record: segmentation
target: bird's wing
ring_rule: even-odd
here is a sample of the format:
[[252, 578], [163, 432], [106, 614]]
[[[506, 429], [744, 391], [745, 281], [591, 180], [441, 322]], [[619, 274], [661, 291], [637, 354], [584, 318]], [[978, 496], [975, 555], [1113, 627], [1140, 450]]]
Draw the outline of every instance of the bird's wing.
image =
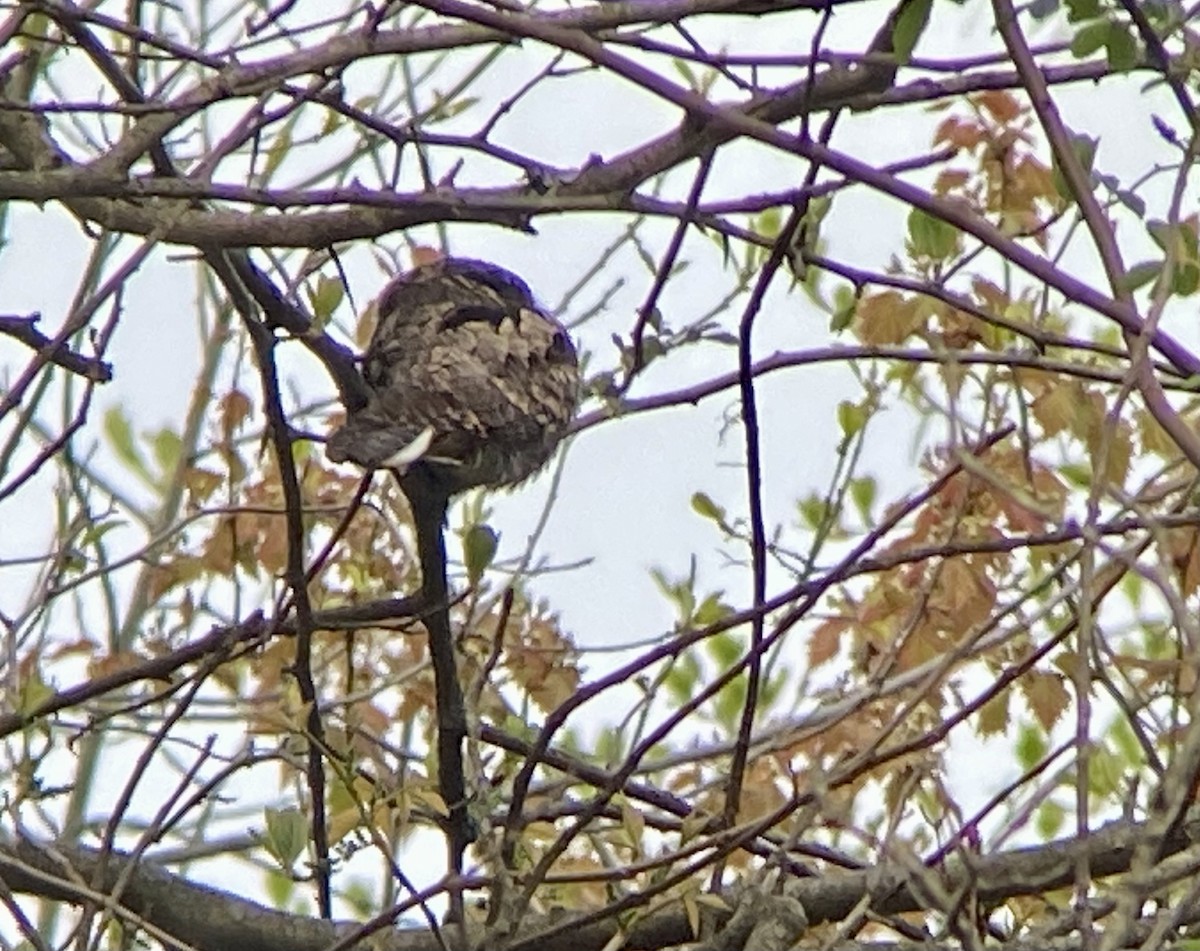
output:
[[329, 439], [328, 454], [336, 460], [348, 458], [367, 466], [377, 466], [397, 452], [428, 443], [425, 459], [460, 463], [490, 481], [499, 481], [500, 474], [528, 472], [542, 461], [564, 430], [578, 400], [577, 358], [568, 336], [558, 324], [534, 308], [528, 288], [508, 272], [469, 261], [452, 261], [439, 269], [420, 269], [393, 283], [380, 298], [380, 320], [363, 362], [363, 375], [373, 391], [372, 400]]

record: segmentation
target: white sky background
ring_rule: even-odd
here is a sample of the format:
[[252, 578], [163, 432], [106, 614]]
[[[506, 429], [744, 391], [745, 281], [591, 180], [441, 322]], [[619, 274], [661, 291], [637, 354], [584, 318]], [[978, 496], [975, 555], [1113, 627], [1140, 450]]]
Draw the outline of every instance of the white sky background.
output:
[[[733, 426], [722, 443], [718, 432], [737, 395], [732, 390], [695, 406], [661, 411], [593, 428], [571, 445], [562, 476], [561, 496], [537, 551], [557, 564], [591, 560], [573, 571], [543, 575], [535, 584], [583, 646], [613, 648], [664, 634], [674, 615], [649, 578], [652, 565], [683, 576], [693, 555], [700, 561], [700, 590], [720, 588], [737, 605], [749, 602], [750, 573], [725, 563], [716, 529], [691, 511], [691, 493], [704, 490], [736, 516], [746, 513], [742, 432]], [[139, 431], [181, 426], [200, 350], [195, 335], [193, 266], [168, 260], [181, 249], [164, 248], [129, 282], [122, 321], [109, 355], [117, 377], [99, 390], [93, 420], [114, 403], [125, 407]], [[861, 394], [844, 369], [811, 367], [774, 374], [759, 383], [765, 470], [764, 500], [767, 525], [786, 525], [797, 541], [795, 500], [825, 489], [836, 462], [835, 406]], [[674, 126], [678, 114], [606, 76], [547, 83], [500, 125], [498, 140], [560, 166], [578, 165], [593, 151], [608, 157]], [[40, 311], [50, 334], [67, 311], [89, 246], [71, 217], [53, 204], [40, 212], [25, 204], [13, 209], [7, 244], [0, 252], [0, 312]], [[495, 260], [524, 276], [544, 303], [554, 304], [626, 225], [624, 217], [573, 215], [536, 220], [536, 238], [480, 225], [450, 225], [453, 253]], [[1144, 97], [1135, 82], [1107, 82], [1101, 97], [1089, 85], [1055, 93], [1068, 124], [1102, 137], [1097, 167], [1128, 182], [1164, 153], [1150, 123], [1151, 97], [1165, 116], [1172, 112], [1160, 94]], [[906, 207], [858, 187], [838, 197], [826, 231], [831, 255], [869, 270], [902, 250]], [[878, 164], [925, 154], [938, 115], [917, 107], [843, 117], [831, 145]], [[915, 485], [915, 418], [899, 406], [876, 424], [861, 472], [878, 478], [880, 502], [898, 498]], [[691, 264], [659, 304], [668, 325], [681, 326], [708, 309], [728, 285], [716, 246], [693, 231], [680, 256]], [[616, 359], [610, 333], [628, 333], [653, 277], [627, 248], [604, 275], [626, 281], [605, 312], [580, 330], [578, 343], [603, 367]], [[757, 355], [816, 346], [829, 340], [827, 321], [799, 292], [788, 296], [778, 284], [755, 329]], [[718, 163], [705, 198], [789, 187], [798, 165], [761, 147], [740, 146]], [[956, 57], [1000, 47], [976, 1], [962, 8], [940, 1], [916, 55]], [[44, 550], [53, 534], [53, 480], [43, 477], [39, 506], [28, 489], [0, 508], [0, 559]], [[633, 397], [689, 385], [736, 368], [734, 348], [690, 348], [653, 366], [633, 391]], [[519, 555], [546, 498], [545, 478], [492, 499], [503, 557]], [[986, 750], [964, 736], [951, 772], [968, 809], [1013, 777], [984, 762]], [[734, 34], [698, 37], [732, 49], [787, 53], [807, 51], [810, 35], [782, 36], [774, 20], [744, 18]], [[826, 42], [833, 50], [862, 51], [891, 5], [884, 3], [837, 9]], [[386, 280], [365, 247], [342, 255], [359, 305], [372, 298]], [[290, 347], [286, 375], [306, 397], [333, 396], [330, 382], [297, 344]], [[496, 67], [496, 90], [504, 96], [516, 85], [498, 78], [524, 73], [543, 59], [537, 45], [528, 44]], [[24, 601], [29, 573], [0, 565], [0, 610], [11, 613]], [[29, 357], [22, 347], [0, 337], [0, 368], [15, 375]], [[587, 668], [593, 675], [629, 658], [628, 654], [588, 655]], [[690, 166], [672, 176], [669, 193], [682, 198], [691, 182]], [[646, 230], [661, 251], [675, 223], [664, 220]], [[602, 285], [596, 284], [576, 301], [576, 311], [589, 307]], [[1172, 328], [1187, 341], [1196, 338], [1190, 319]], [[463, 117], [462, 129], [473, 129], [487, 105]], [[1067, 33], [1049, 30], [1032, 41], [1063, 39]], [[252, 375], [242, 381], [261, 409]], [[815, 26], [816, 17], [795, 17], [789, 22]], [[379, 243], [400, 248], [399, 235]], [[713, 30], [735, 21], [713, 19]]]

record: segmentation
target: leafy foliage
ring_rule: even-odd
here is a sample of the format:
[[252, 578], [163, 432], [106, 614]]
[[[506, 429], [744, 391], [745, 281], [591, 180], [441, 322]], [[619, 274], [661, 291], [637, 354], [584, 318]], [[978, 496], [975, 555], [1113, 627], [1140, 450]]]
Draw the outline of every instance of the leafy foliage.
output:
[[[543, 9], [441, 1], [430, 4], [254, 7], [20, 6], [7, 12], [0, 127], [3, 250], [12, 260], [35, 240], [20, 205], [37, 202], [89, 257], [54, 271], [73, 299], [59, 305], [44, 274], [8, 289], [30, 313], [1, 316], [0, 446], [3, 793], [0, 809], [1, 928], [40, 950], [68, 935], [198, 947], [332, 945], [349, 939], [312, 912], [356, 915], [361, 940], [407, 947], [617, 947], [743, 949], [866, 942], [1022, 945], [1066, 935], [1064, 947], [1155, 947], [1191, 941], [1197, 906], [1184, 851], [1200, 769], [1196, 671], [1200, 582], [1195, 296], [1200, 287], [1200, 217], [1194, 213], [1196, 12], [1173, 0], [882, 4], [857, 57], [827, 36], [833, 8], [718, 0], [649, 0]], [[584, 354], [586, 407], [557, 469], [510, 499], [472, 491], [450, 513], [451, 623], [468, 717], [468, 807], [476, 833], [468, 877], [444, 876], [440, 842], [454, 807], [438, 793], [438, 693], [430, 667], [414, 517], [395, 480], [331, 464], [318, 443], [357, 398], [355, 361], [377, 318], [369, 293], [397, 270], [481, 243], [519, 260]], [[986, 26], [980, 50], [939, 57], [939, 37], [959, 34], [965, 19]], [[204, 910], [188, 923], [168, 916], [163, 881]], [[196, 275], [163, 306], [156, 269]], [[195, 886], [196, 862], [231, 887], [232, 895]], [[438, 922], [465, 889], [469, 921]], [[14, 893], [45, 902], [36, 930]], [[1060, 30], [1061, 45], [1032, 43], [1044, 22]], [[242, 894], [286, 912], [290, 933]]]

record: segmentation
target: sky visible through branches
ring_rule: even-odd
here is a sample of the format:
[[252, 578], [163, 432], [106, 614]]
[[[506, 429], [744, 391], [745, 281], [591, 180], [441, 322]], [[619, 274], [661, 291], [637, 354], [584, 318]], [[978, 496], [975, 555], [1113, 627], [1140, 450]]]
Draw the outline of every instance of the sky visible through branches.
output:
[[[106, 915], [44, 891], [29, 869], [64, 880], [54, 844], [105, 893], [125, 892], [132, 925], [161, 946], [217, 947], [246, 937], [157, 917], [137, 860], [151, 855], [183, 883], [207, 882], [298, 916], [293, 942], [327, 948], [346, 935], [315, 929], [330, 912], [385, 931], [399, 917], [431, 948], [463, 939], [447, 908], [511, 947], [556, 947], [573, 912], [582, 946], [602, 948], [621, 922], [649, 946], [752, 947], [747, 918], [819, 940], [934, 937], [958, 948], [1051, 933], [1058, 918], [1112, 948], [1183, 928], [1195, 899], [1147, 871], [1177, 850], [1200, 766], [1192, 713], [1200, 557], [1191, 480], [1200, 458], [1191, 394], [1200, 364], [1193, 308], [1200, 270], [1186, 103], [1193, 94], [1183, 4], [1073, 3], [681, 0], [537, 5], [434, 0], [413, 4], [201, 4], [85, 7], [58, 1], [0, 8], [0, 619], [4, 623], [0, 896], [13, 940], [98, 942]], [[451, 504], [447, 535], [456, 654], [470, 722], [467, 805], [479, 834], [460, 875], [447, 876], [433, 683], [420, 612], [384, 614], [420, 583], [409, 508], [392, 480], [328, 462], [320, 444], [355, 395], [375, 295], [396, 272], [446, 254], [491, 260], [521, 275], [571, 332], [584, 361], [585, 397], [575, 431], [546, 472], [508, 493], [469, 492]], [[858, 919], [821, 882], [877, 866], [895, 877]], [[1009, 849], [1053, 840], [1063, 864], [1041, 877]], [[1161, 886], [1160, 918], [1138, 909]]]

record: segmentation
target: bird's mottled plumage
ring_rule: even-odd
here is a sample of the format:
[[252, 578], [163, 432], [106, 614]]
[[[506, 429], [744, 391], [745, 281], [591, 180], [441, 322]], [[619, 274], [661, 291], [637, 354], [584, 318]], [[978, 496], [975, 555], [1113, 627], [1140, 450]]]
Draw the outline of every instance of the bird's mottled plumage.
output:
[[391, 282], [378, 300], [378, 322], [363, 361], [363, 375], [373, 394], [365, 407], [355, 412], [328, 438], [327, 453], [333, 461], [353, 461], [371, 469], [391, 464], [409, 448], [450, 493], [476, 486], [502, 486], [523, 480], [545, 464], [573, 418], [579, 399], [580, 379], [576, 352], [565, 329], [536, 305], [527, 284], [507, 270], [480, 260], [447, 258], [412, 269]]

